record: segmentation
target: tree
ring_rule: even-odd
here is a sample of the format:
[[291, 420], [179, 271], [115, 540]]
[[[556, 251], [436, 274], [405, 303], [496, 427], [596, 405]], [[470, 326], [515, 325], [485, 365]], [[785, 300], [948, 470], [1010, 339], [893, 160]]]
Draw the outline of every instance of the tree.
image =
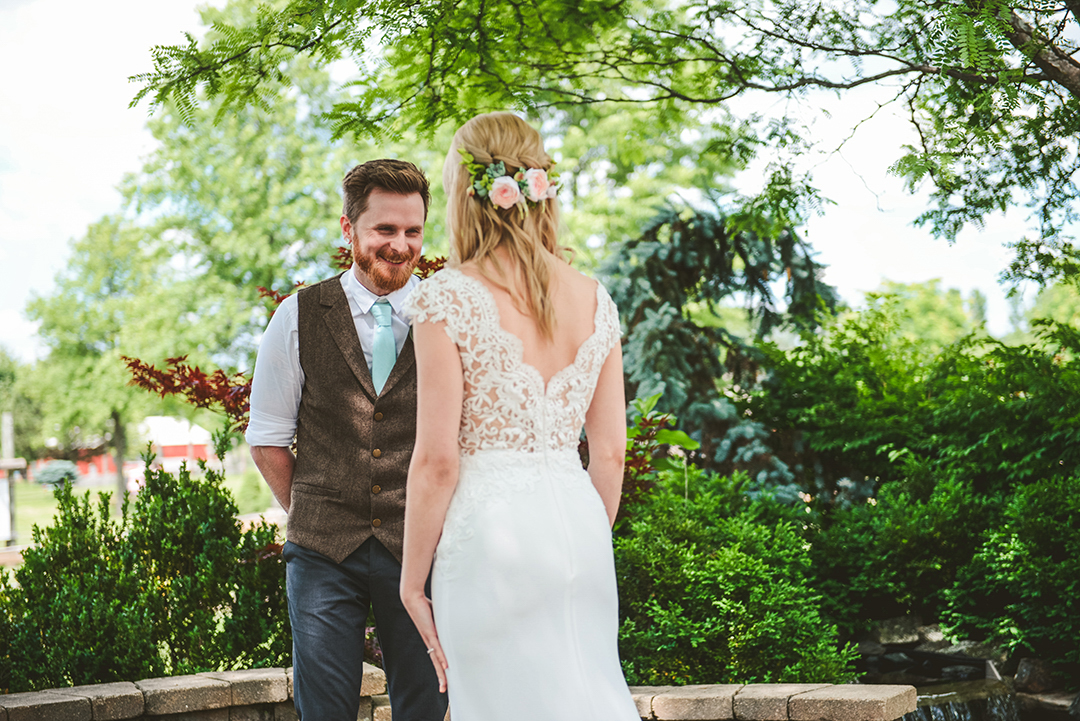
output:
[[1080, 295], [1075, 286], [1060, 284], [1043, 288], [1025, 314], [1029, 323], [1039, 318], [1050, 319], [1074, 327], [1080, 327]]
[[812, 142], [795, 113], [766, 118], [732, 119], [725, 103], [735, 97], [760, 93], [802, 98], [814, 91], [841, 93], [866, 85], [881, 86], [888, 100], [905, 105], [920, 139], [893, 166], [913, 187], [928, 179], [934, 205], [919, 220], [950, 241], [967, 224], [981, 225], [992, 214], [1017, 204], [1031, 207], [1035, 236], [1017, 240], [1008, 279], [1043, 282], [1080, 275], [1080, 256], [1067, 232], [1076, 215], [1077, 134], [1080, 129], [1080, 65], [1073, 42], [1080, 14], [1078, 2], [1020, 4], [1003, 0], [900, 0], [887, 6], [872, 0], [842, 3], [794, 0], [571, 2], [564, 0], [486, 3], [479, 0], [365, 3], [355, 0], [292, 0], [276, 8], [262, 7], [254, 18], [216, 25], [210, 43], [153, 48], [154, 71], [134, 78], [144, 85], [133, 102], [149, 95], [155, 104], [173, 100], [187, 117], [194, 113], [200, 90], [223, 99], [220, 112], [252, 102], [273, 103], [276, 84], [291, 81], [284, 64], [301, 55], [320, 65], [350, 57], [361, 73], [327, 115], [337, 134], [396, 138], [409, 128], [434, 128], [485, 109], [515, 107], [544, 118], [602, 104], [621, 108], [646, 107], [659, 126], [702, 125], [719, 131], [708, 152], [732, 157], [769, 147], [774, 164], [763, 195], [776, 198], [793, 185], [805, 191], [783, 222], [794, 223], [815, 199], [807, 180], [792, 173], [792, 159]]
[[877, 307], [887, 303], [895, 308], [899, 336], [929, 352], [938, 352], [976, 330], [984, 321], [985, 297], [975, 289], [966, 301], [958, 289], [940, 289], [940, 279], [934, 279], [923, 283], [906, 283], [884, 282], [879, 290], [869, 296], [869, 307]]
[[149, 123], [159, 144], [140, 170], [122, 183], [123, 213], [101, 219], [77, 242], [53, 293], [30, 302], [29, 315], [42, 322], [41, 333], [51, 353], [30, 376], [50, 435], [57, 435], [58, 447], [52, 452], [71, 457], [90, 450], [111, 449], [119, 471], [128, 450], [131, 425], [152, 409], [179, 412], [186, 408], [178, 399], [155, 404], [147, 394], [131, 387], [125, 356], [156, 364], [186, 356], [190, 364], [248, 371], [253, 366], [256, 344], [273, 305], [260, 295], [259, 286], [289, 293], [296, 281], [322, 278], [336, 270], [331, 258], [339, 237], [340, 196], [333, 187], [349, 166], [375, 153], [434, 157], [403, 145], [381, 149], [335, 141], [310, 118], [327, 96], [325, 73], [297, 70], [303, 90], [267, 109], [248, 107], [215, 126], [212, 111], [200, 111], [187, 126], [169, 108]]
[[[767, 447], [768, 430], [755, 420], [739, 413], [729, 397], [729, 388], [753, 383], [757, 373], [753, 344], [779, 328], [815, 329], [819, 314], [833, 310], [837, 300], [834, 289], [819, 280], [823, 268], [814, 261], [812, 249], [792, 231], [768, 222], [768, 215], [748, 219], [758, 231], [729, 232], [729, 220], [718, 213], [669, 208], [645, 227], [641, 236], [616, 245], [601, 268], [627, 329], [624, 357], [628, 397], [644, 398], [662, 392], [659, 409], [678, 415], [682, 428], [701, 444], [691, 457], [700, 466], [728, 471], [750, 472], [752, 491], [781, 488], [792, 500], [798, 489], [787, 466]], [[717, 316], [733, 301], [744, 305], [755, 335], [741, 339], [722, 326]]]
[[31, 367], [21, 363], [4, 348], [0, 345], [0, 412], [11, 412], [13, 416], [15, 456], [30, 459], [41, 457], [43, 450], [43, 444], [40, 401], [32, 393], [29, 382], [32, 372]]
[[147, 407], [147, 398], [130, 387], [120, 357], [125, 350], [160, 358], [167, 340], [197, 348], [202, 333], [183, 334], [176, 321], [197, 310], [199, 298], [188, 291], [172, 292], [165, 280], [170, 274], [167, 255], [142, 243], [143, 231], [116, 217], [107, 217], [89, 227], [86, 236], [75, 243], [66, 269], [58, 275], [53, 295], [31, 299], [27, 315], [41, 323], [39, 334], [51, 353], [35, 367], [33, 382], [42, 405], [45, 428], [58, 430], [58, 450], [68, 456], [108, 448], [112, 450], [117, 472], [119, 497], [127, 490], [122, 471], [128, 448], [128, 429], [136, 414]]

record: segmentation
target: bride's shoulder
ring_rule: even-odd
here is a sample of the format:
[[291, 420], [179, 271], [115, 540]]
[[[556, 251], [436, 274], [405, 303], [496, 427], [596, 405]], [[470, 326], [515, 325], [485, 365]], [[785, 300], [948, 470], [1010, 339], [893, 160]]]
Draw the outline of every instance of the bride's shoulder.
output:
[[469, 305], [468, 281], [458, 269], [447, 267], [422, 280], [410, 294], [406, 302], [406, 311], [411, 317], [413, 322], [440, 321]]
[[597, 296], [601, 298], [609, 297], [606, 288], [597, 279], [579, 271], [567, 264], [560, 264], [556, 266], [559, 280], [573, 295], [583, 302]]

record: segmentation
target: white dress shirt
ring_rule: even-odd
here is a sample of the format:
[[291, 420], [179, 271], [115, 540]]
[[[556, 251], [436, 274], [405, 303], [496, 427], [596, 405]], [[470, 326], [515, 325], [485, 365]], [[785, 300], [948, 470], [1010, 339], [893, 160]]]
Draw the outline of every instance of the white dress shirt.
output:
[[[301, 394], [305, 379], [299, 360], [298, 307], [295, 293], [281, 303], [268, 324], [260, 343], [252, 381], [249, 422], [245, 438], [250, 446], [289, 447], [294, 439]], [[362, 349], [370, 372], [372, 361], [372, 350], [376, 321], [370, 309], [378, 299], [385, 298], [392, 307], [392, 327], [399, 355], [408, 335], [411, 321], [403, 312], [405, 300], [420, 281], [415, 275], [400, 289], [384, 296], [377, 296], [357, 280], [354, 268], [342, 275], [340, 281], [346, 296]]]

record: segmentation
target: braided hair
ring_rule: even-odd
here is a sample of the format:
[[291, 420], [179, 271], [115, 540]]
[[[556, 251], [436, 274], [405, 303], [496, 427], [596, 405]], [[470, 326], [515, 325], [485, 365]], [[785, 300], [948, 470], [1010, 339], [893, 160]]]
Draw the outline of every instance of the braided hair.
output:
[[[529, 168], [549, 169], [553, 163], [544, 149], [541, 135], [523, 120], [512, 113], [497, 112], [477, 116], [469, 120], [455, 133], [443, 169], [444, 188], [447, 196], [447, 223], [451, 248], [451, 262], [457, 264], [475, 260], [479, 272], [495, 285], [508, 291], [518, 309], [534, 318], [543, 336], [550, 339], [556, 323], [550, 295], [551, 271], [548, 254], [558, 257], [568, 249], [558, 246], [557, 232], [559, 217], [557, 200], [553, 198], [542, 201], [523, 216], [517, 207], [503, 209], [468, 194], [473, 179], [460, 161], [459, 149], [465, 149], [481, 166], [503, 161], [509, 174]], [[501, 246], [515, 262], [520, 283], [510, 283], [495, 251]]]

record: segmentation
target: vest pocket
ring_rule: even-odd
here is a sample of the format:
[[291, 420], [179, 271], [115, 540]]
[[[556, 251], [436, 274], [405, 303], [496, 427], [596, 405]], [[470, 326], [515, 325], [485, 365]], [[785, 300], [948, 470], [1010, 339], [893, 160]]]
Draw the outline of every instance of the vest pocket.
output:
[[330, 497], [340, 497], [341, 494], [340, 490], [301, 482], [293, 482], [292, 489], [297, 492], [314, 495]]

